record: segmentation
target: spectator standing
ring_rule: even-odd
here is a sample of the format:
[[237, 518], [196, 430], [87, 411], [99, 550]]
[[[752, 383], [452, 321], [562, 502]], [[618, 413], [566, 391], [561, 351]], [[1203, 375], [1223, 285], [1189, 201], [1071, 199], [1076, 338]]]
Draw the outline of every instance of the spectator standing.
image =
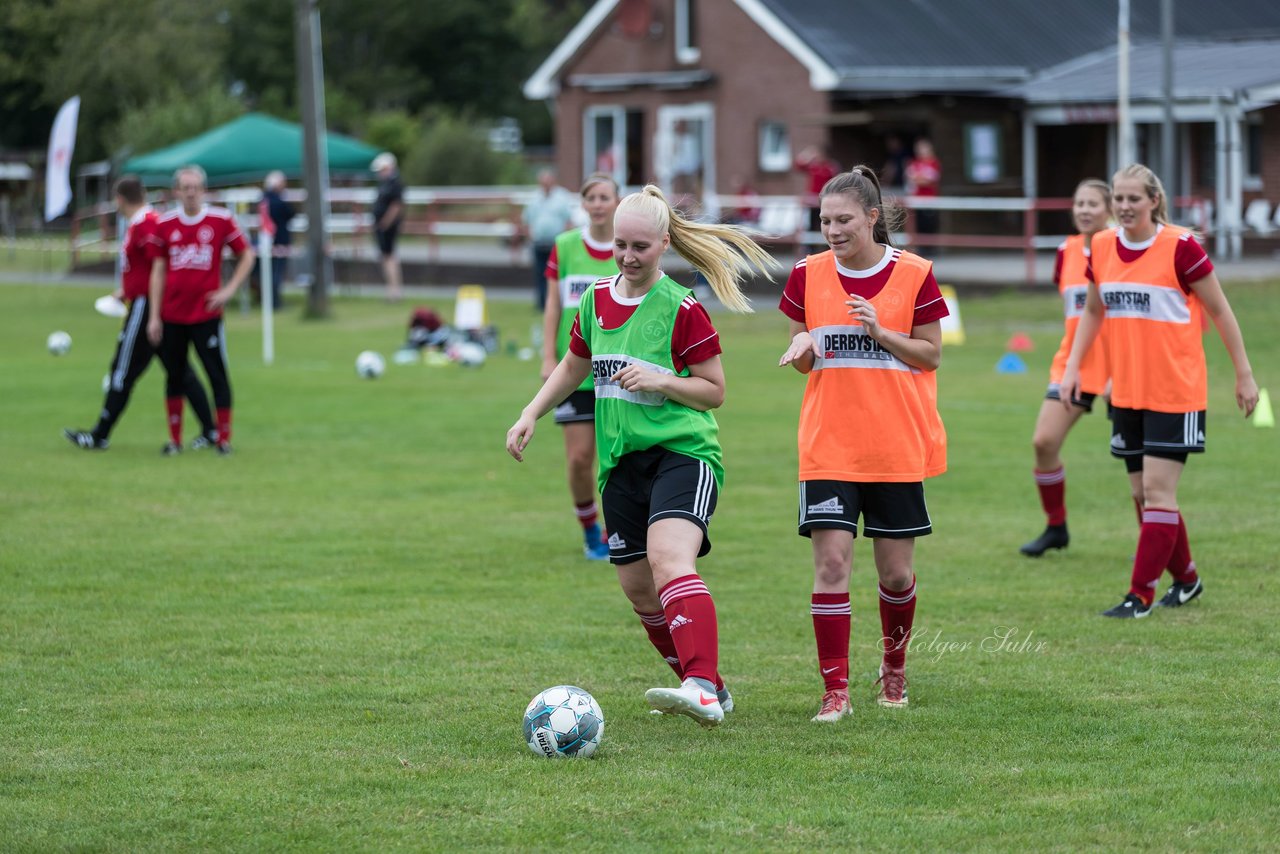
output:
[[295, 215], [294, 207], [282, 196], [287, 183], [283, 172], [277, 170], [268, 174], [264, 182], [264, 194], [259, 206], [260, 226], [272, 234], [273, 240], [271, 260], [272, 296], [272, 308], [279, 309], [283, 307], [282, 295], [291, 245], [289, 223]]
[[398, 301], [402, 294], [402, 270], [396, 247], [399, 232], [404, 216], [404, 186], [401, 180], [395, 155], [389, 152], [382, 152], [372, 161], [370, 169], [377, 174], [379, 180], [377, 193], [372, 212], [374, 220], [374, 234], [380, 253], [384, 277], [387, 287], [386, 300]]
[[[935, 154], [933, 146], [928, 139], [918, 139], [914, 146], [914, 156], [908, 163], [906, 169], [907, 190], [910, 195], [926, 197], [935, 197], [940, 196], [941, 165]], [[939, 213], [936, 209], [923, 209], [916, 212], [916, 229], [919, 234], [938, 234], [940, 220]]]
[[[810, 146], [801, 151], [795, 158], [794, 167], [806, 174], [806, 189], [802, 200], [808, 212], [808, 220], [807, 231], [812, 232], [820, 232], [819, 211], [819, 197], [825, 185], [840, 172], [839, 164], [828, 156], [824, 147]], [[822, 252], [822, 246], [814, 250]]]
[[909, 157], [901, 138], [895, 134], [889, 134], [885, 139], [886, 159], [879, 176], [883, 188], [901, 191], [905, 189], [906, 176]]
[[556, 175], [552, 170], [544, 169], [538, 173], [538, 189], [524, 210], [523, 219], [525, 234], [533, 245], [534, 303], [537, 310], [541, 312], [545, 311], [547, 287], [545, 271], [557, 238], [562, 233], [572, 228], [572, 219], [577, 202], [574, 197], [556, 183]]

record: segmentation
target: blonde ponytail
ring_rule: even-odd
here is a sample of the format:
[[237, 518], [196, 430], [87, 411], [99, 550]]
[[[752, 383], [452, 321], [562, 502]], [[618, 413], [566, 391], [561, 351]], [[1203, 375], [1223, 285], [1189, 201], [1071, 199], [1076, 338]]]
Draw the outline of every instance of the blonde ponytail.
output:
[[660, 189], [648, 184], [641, 192], [629, 195], [619, 203], [618, 214], [628, 212], [644, 214], [653, 222], [659, 232], [669, 234], [672, 248], [705, 276], [717, 298], [729, 309], [741, 313], [752, 312], [749, 301], [742, 291], [742, 278], [754, 268], [771, 281], [770, 269], [777, 267], [777, 262], [752, 239], [748, 231], [733, 225], [700, 223], [689, 220], [671, 206]]

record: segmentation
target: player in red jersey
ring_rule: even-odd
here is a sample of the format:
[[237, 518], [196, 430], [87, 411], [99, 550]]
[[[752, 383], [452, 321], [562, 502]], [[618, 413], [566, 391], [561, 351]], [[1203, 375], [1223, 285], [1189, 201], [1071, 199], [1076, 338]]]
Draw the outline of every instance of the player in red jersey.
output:
[[[119, 213], [128, 223], [121, 245], [122, 283], [114, 295], [129, 304], [110, 371], [105, 399], [97, 424], [91, 431], [65, 429], [63, 435], [73, 444], [85, 450], [104, 450], [109, 447], [110, 433], [129, 401], [133, 387], [146, 370], [156, 352], [145, 331], [148, 309], [149, 259], [158, 213], [146, 202], [145, 189], [136, 175], [124, 175], [115, 184], [115, 202]], [[196, 447], [210, 447], [215, 437], [214, 421], [205, 390], [192, 370], [183, 375], [182, 389], [203, 426], [202, 434], [192, 444]]]
[[1103, 180], [1092, 178], [1080, 182], [1075, 191], [1073, 202], [1073, 220], [1078, 232], [1060, 245], [1056, 257], [1053, 280], [1063, 298], [1066, 331], [1051, 365], [1049, 385], [1034, 428], [1033, 443], [1036, 461], [1034, 475], [1047, 521], [1045, 530], [1035, 539], [1021, 546], [1021, 554], [1037, 558], [1048, 550], [1067, 548], [1069, 541], [1065, 500], [1065, 470], [1060, 455], [1066, 436], [1083, 414], [1091, 412], [1095, 398], [1104, 392], [1108, 378], [1105, 355], [1097, 346], [1081, 370], [1082, 394], [1065, 410], [1060, 403], [1060, 382], [1084, 308], [1088, 285], [1085, 273], [1091, 237], [1106, 227], [1110, 211], [1110, 188]]
[[[256, 257], [228, 209], [204, 205], [205, 173], [199, 166], [186, 166], [175, 172], [174, 185], [182, 206], [163, 215], [157, 223], [150, 285], [151, 303], [147, 333], [152, 343], [160, 346], [161, 357], [167, 371], [166, 402], [169, 418], [170, 442], [161, 450], [167, 455], [179, 453], [182, 447], [182, 379], [189, 369], [188, 350], [193, 345], [212, 386], [217, 415], [217, 448], [220, 454], [230, 454], [232, 396], [228, 373], [222, 310], [250, 274]], [[224, 246], [238, 256], [238, 262], [225, 287], [220, 279]]]

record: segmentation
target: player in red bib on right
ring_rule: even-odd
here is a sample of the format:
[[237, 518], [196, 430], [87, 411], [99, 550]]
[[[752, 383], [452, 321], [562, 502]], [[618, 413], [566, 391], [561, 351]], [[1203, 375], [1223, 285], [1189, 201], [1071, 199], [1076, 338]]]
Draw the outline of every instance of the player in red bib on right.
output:
[[[182, 206], [161, 216], [156, 226], [147, 335], [158, 346], [166, 372], [166, 404], [169, 420], [170, 440], [161, 451], [166, 455], [178, 454], [182, 448], [182, 379], [189, 369], [189, 348], [193, 345], [212, 386], [217, 422], [217, 451], [224, 456], [230, 453], [232, 395], [229, 379], [222, 315], [223, 306], [232, 298], [251, 271], [256, 257], [228, 209], [204, 205], [206, 178], [200, 166], [187, 166], [176, 171], [173, 182]], [[220, 279], [224, 246], [239, 256], [235, 270], [224, 287]]]
[[1158, 581], [1167, 567], [1175, 581], [1159, 604], [1164, 607], [1179, 607], [1201, 595], [1203, 586], [1190, 552], [1186, 529], [1177, 498], [1177, 486], [1189, 454], [1204, 452], [1207, 397], [1207, 375], [1202, 336], [1202, 311], [1212, 318], [1234, 366], [1236, 403], [1248, 416], [1260, 398], [1238, 324], [1206, 253], [1189, 230], [1169, 223], [1166, 193], [1158, 177], [1146, 165], [1132, 164], [1113, 175], [1111, 200], [1119, 226], [1096, 234], [1091, 241], [1086, 307], [1060, 384], [1064, 408], [1081, 392], [1081, 365], [1106, 317], [1105, 345], [1112, 384], [1112, 454], [1125, 462], [1134, 500], [1144, 509], [1129, 591], [1122, 602], [1102, 614], [1113, 618], [1141, 618], [1150, 615]]
[[890, 217], [901, 213], [883, 203], [878, 179], [869, 167], [859, 166], [830, 180], [820, 194], [820, 227], [831, 250], [803, 258], [792, 271], [778, 307], [790, 320], [791, 343], [779, 361], [808, 376], [799, 424], [800, 492], [798, 533], [812, 540], [815, 573], [811, 612], [825, 692], [815, 722], [834, 722], [850, 712], [848, 689], [851, 610], [849, 588], [858, 518], [862, 516], [864, 536], [871, 539], [878, 577], [883, 655], [879, 671], [879, 704], [893, 709], [907, 706], [905, 662], [916, 606], [916, 581], [913, 569], [914, 539], [932, 533], [922, 480], [945, 472], [946, 437], [936, 406], [936, 372], [941, 356], [941, 319], [948, 314], [929, 261], [890, 246]]

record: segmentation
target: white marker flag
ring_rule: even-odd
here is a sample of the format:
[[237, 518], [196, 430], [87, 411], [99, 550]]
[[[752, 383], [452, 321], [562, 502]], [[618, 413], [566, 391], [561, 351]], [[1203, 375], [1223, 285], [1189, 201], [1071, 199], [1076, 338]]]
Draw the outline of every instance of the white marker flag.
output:
[[51, 221], [65, 213], [71, 202], [70, 166], [74, 149], [80, 99], [73, 95], [59, 110], [55, 118], [50, 137], [46, 175], [45, 221]]

